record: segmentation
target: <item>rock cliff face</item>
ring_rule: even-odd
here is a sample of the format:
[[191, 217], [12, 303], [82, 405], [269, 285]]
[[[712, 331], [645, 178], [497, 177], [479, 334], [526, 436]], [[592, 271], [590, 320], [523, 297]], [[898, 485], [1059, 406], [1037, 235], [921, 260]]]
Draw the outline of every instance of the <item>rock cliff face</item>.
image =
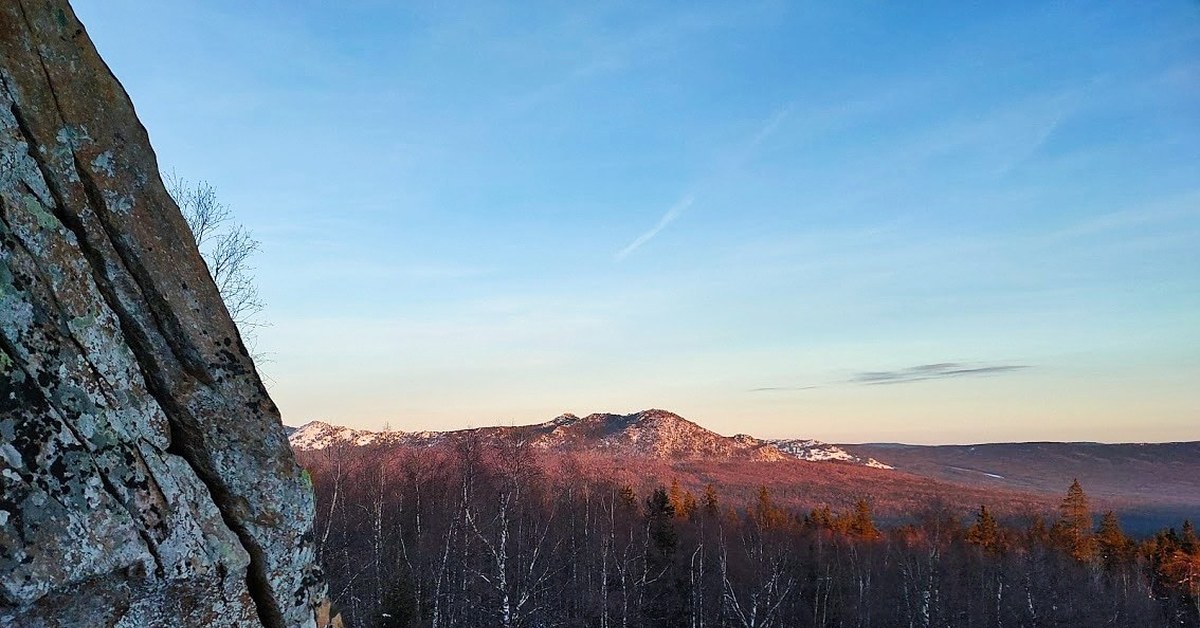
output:
[[104, 64], [66, 0], [6, 0], [0, 4], [0, 564], [0, 625], [105, 626], [314, 625], [315, 606], [325, 594], [311, 539], [313, 496], [289, 449], [279, 417], [199, 255], [181, 214], [161, 183], [157, 162], [126, 93]]

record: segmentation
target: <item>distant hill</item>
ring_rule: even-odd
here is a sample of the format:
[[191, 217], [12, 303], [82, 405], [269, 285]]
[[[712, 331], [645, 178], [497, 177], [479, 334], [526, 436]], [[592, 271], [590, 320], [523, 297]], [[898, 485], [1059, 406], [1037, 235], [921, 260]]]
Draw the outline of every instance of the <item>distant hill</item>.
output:
[[945, 482], [985, 489], [1001, 489], [1048, 495], [1061, 495], [1063, 486], [1078, 478], [1092, 500], [1126, 512], [1125, 521], [1139, 528], [1156, 525], [1159, 520], [1200, 519], [1200, 441], [1168, 443], [1109, 444], [1085, 442], [1041, 442], [932, 446], [895, 444], [840, 445], [842, 449], [862, 457], [878, 457], [899, 470]]
[[497, 426], [442, 432], [433, 431], [411, 432], [398, 431], [372, 432], [313, 422], [296, 429], [290, 436], [293, 449], [316, 450], [337, 444], [427, 446], [456, 442], [466, 438], [477, 438], [487, 441], [504, 440], [528, 445], [541, 450], [563, 453], [603, 453], [620, 456], [672, 460], [707, 459], [769, 461], [792, 459], [815, 461], [832, 461], [883, 468], [889, 467], [869, 457], [859, 457], [837, 446], [814, 440], [762, 440], [743, 434], [727, 437], [708, 430], [676, 414], [663, 410], [652, 409], [626, 415], [599, 413], [580, 418], [569, 413], [540, 424], [510, 427]]
[[948, 508], [965, 514], [984, 502], [999, 513], [1053, 512], [1071, 480], [1078, 477], [1093, 500], [1095, 510], [1116, 509], [1131, 528], [1143, 531], [1200, 516], [1200, 443], [1109, 445], [1090, 443], [1028, 443], [958, 446], [921, 446], [894, 444], [837, 445], [806, 439], [760, 439], [745, 434], [722, 436], [666, 410], [651, 409], [631, 414], [596, 413], [583, 417], [566, 414], [536, 425], [486, 427], [452, 431], [365, 431], [315, 421], [295, 429], [288, 438], [301, 461], [338, 455], [401, 457], [421, 456], [423, 452], [449, 452], [469, 441], [506, 448], [525, 448], [550, 472], [581, 473], [629, 484], [642, 491], [674, 481], [696, 494], [711, 482], [735, 504], [749, 503], [760, 486], [767, 486], [779, 502], [804, 509], [827, 505], [844, 508], [865, 497], [885, 519], [902, 519], [930, 509]]

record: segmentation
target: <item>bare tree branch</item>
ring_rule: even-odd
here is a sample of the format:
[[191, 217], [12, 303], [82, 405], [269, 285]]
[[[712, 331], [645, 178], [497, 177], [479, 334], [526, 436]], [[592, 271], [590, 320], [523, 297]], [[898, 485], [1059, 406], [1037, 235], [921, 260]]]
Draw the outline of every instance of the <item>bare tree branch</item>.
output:
[[191, 183], [172, 172], [163, 177], [169, 192], [178, 204], [230, 315], [239, 328], [246, 343], [252, 346], [255, 339], [254, 329], [262, 325], [259, 315], [265, 306], [258, 289], [251, 260], [260, 249], [260, 242], [241, 224], [236, 222], [229, 207], [220, 202], [213, 187], [206, 182]]

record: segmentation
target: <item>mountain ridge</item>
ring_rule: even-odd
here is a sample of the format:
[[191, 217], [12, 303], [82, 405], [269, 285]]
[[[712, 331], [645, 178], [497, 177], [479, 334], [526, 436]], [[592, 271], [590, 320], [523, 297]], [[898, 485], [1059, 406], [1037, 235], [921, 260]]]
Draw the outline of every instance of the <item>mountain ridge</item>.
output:
[[313, 421], [292, 430], [288, 440], [297, 450], [318, 450], [339, 444], [358, 446], [431, 446], [473, 437], [489, 440], [506, 439], [547, 451], [601, 453], [667, 460], [730, 459], [768, 462], [795, 459], [813, 462], [834, 462], [890, 470], [891, 466], [872, 457], [855, 455], [838, 446], [813, 439], [760, 439], [747, 434], [721, 435], [670, 411], [653, 408], [628, 414], [594, 413], [582, 417], [569, 413], [562, 414], [546, 422], [516, 426], [493, 426], [444, 431], [362, 430]]

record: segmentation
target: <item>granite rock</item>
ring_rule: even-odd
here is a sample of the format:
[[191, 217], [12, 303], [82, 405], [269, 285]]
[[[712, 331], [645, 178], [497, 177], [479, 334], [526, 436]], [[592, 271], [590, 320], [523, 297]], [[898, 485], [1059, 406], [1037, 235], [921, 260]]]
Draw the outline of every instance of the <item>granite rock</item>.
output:
[[0, 13], [0, 625], [59, 626], [312, 626], [325, 592], [312, 540], [313, 495], [289, 448], [279, 416], [224, 305], [178, 209], [164, 187], [150, 142], [126, 93], [99, 56], [84, 29], [65, 0], [5, 0]]

